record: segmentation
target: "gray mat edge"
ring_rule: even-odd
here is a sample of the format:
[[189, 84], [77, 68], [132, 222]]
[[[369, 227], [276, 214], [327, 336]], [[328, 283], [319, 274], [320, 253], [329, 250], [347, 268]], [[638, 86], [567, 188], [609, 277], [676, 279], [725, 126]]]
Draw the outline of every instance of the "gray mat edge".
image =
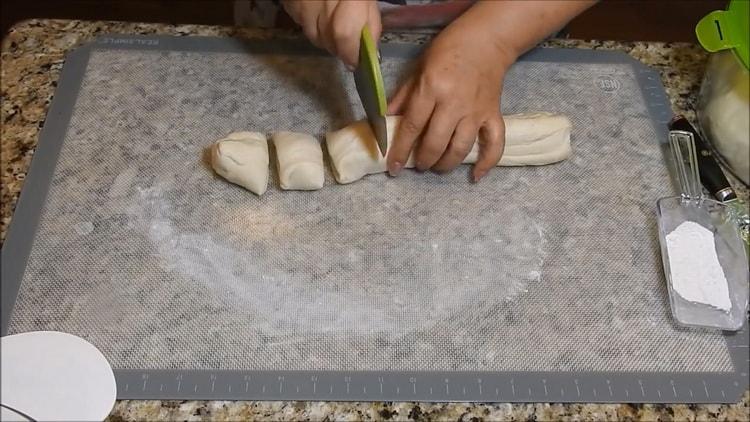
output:
[[[448, 372], [286, 371], [115, 370], [119, 399], [241, 399], [264, 400], [382, 400], [550, 402], [630, 402], [681, 403], [702, 402], [713, 403], [736, 402], [748, 388], [748, 330], [746, 326], [742, 331], [725, 335], [735, 372], [717, 373], [657, 373], [551, 372]], [[67, 55], [56, 91], [2, 249], [0, 333], [6, 336], [15, 302], [59, 155], [91, 51], [95, 49], [121, 49], [185, 51], [309, 54], [325, 54], [307, 43], [296, 40], [251, 41], [218, 37], [191, 37], [106, 35], [79, 47]], [[629, 63], [636, 72], [652, 120], [662, 126], [655, 129], [663, 135], [657, 141], [666, 145], [666, 124], [673, 115], [658, 73], [623, 52], [574, 49], [537, 49], [525, 54], [520, 61], [539, 61], [603, 63]], [[383, 43], [380, 50], [384, 56], [412, 57], [425, 46], [411, 44]]]

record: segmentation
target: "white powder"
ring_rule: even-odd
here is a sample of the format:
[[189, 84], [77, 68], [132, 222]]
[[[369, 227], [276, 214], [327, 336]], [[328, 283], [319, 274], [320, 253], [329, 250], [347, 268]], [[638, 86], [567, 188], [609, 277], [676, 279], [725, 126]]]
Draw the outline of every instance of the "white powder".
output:
[[731, 307], [727, 281], [716, 252], [713, 233], [699, 224], [687, 220], [681, 224], [673, 231], [666, 236], [666, 240], [669, 259], [671, 277], [673, 289], [686, 300], [710, 305], [727, 312]]

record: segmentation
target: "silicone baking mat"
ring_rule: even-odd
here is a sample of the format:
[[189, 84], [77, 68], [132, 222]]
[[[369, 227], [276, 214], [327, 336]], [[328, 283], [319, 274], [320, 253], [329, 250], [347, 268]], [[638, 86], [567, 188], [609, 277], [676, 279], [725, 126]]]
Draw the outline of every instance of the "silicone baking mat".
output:
[[[3, 254], [3, 331], [58, 330], [82, 336], [100, 348], [116, 370], [120, 398], [215, 398], [366, 400], [574, 401], [734, 401], [747, 387], [747, 336], [678, 328], [671, 318], [659, 255], [654, 207], [657, 198], [674, 194], [662, 149], [671, 112], [657, 74], [619, 52], [541, 49], [524, 56], [506, 75], [502, 112], [546, 111], [567, 114], [573, 122], [573, 156], [565, 162], [545, 167], [498, 168], [479, 184], [468, 183], [468, 166], [443, 176], [407, 171], [397, 179], [377, 174], [351, 185], [338, 186], [328, 173], [325, 188], [315, 192], [282, 192], [273, 176], [269, 191], [261, 198], [216, 177], [201, 159], [209, 143], [235, 130], [295, 130], [321, 136], [362, 116], [351, 77], [335, 60], [300, 43], [276, 41], [246, 42], [231, 39], [111, 36], [81, 48], [68, 57]], [[406, 74], [420, 47], [385, 43], [382, 47], [384, 80], [389, 90]]]

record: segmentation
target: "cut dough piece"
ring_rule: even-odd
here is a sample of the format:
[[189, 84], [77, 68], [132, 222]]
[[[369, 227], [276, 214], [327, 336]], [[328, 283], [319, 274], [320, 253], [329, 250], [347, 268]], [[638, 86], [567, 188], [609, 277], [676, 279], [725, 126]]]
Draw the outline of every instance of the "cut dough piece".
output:
[[[334, 175], [339, 184], [347, 184], [360, 179], [366, 175], [385, 172], [387, 169], [386, 160], [380, 152], [374, 135], [368, 122], [364, 120], [354, 123], [337, 131], [326, 133], [326, 142], [329, 155], [331, 160]], [[386, 121], [388, 140], [393, 140], [396, 128], [400, 121], [400, 116], [387, 116]], [[404, 168], [414, 168], [413, 157], [410, 156]]]
[[265, 135], [257, 132], [235, 132], [222, 139], [216, 141], [211, 149], [211, 163], [216, 173], [231, 182], [241, 186], [259, 195], [263, 194], [267, 189], [269, 170], [269, 158], [267, 140]]
[[[562, 161], [571, 155], [570, 137], [571, 124], [568, 118], [561, 114], [543, 113], [526, 113], [504, 116], [506, 128], [505, 150], [498, 166], [544, 165]], [[379, 152], [374, 135], [367, 121], [358, 121], [340, 130], [326, 133], [326, 141], [336, 180], [342, 184], [351, 183], [369, 174], [381, 173], [387, 171], [386, 160]], [[387, 116], [388, 140], [392, 140], [402, 116]], [[479, 144], [475, 142], [474, 147], [462, 163], [469, 164], [476, 162], [479, 152]], [[410, 156], [404, 168], [414, 168], [414, 157]]]
[[281, 188], [285, 190], [316, 190], [322, 188], [324, 184], [324, 169], [322, 149], [317, 139], [307, 134], [292, 132], [282, 131], [273, 133], [272, 138], [276, 151]]

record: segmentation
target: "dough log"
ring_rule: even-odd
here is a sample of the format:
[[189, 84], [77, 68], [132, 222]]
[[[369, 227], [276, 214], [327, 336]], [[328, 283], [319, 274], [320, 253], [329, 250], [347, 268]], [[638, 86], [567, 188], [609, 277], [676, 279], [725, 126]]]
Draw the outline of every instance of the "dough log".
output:
[[272, 134], [277, 157], [279, 177], [281, 188], [285, 190], [316, 190], [322, 188], [324, 184], [324, 169], [322, 149], [317, 139], [307, 134], [283, 131]]
[[[571, 155], [570, 135], [571, 131], [571, 122], [566, 116], [550, 113], [524, 113], [504, 116], [506, 131], [504, 154], [497, 166], [547, 165], [564, 160]], [[367, 121], [358, 121], [338, 131], [326, 133], [326, 141], [336, 180], [342, 184], [351, 183], [369, 174], [381, 173], [387, 170], [385, 158], [379, 153], [373, 133]], [[387, 116], [388, 139], [392, 140], [401, 117], [397, 116]], [[479, 154], [479, 145], [476, 141], [474, 146], [462, 163], [469, 164], [476, 162]], [[404, 168], [414, 168], [414, 159], [410, 156]]]
[[269, 170], [269, 156], [266, 136], [256, 132], [235, 132], [222, 139], [216, 141], [211, 148], [211, 163], [216, 173], [231, 182], [241, 186], [259, 195], [263, 194], [267, 189]]

